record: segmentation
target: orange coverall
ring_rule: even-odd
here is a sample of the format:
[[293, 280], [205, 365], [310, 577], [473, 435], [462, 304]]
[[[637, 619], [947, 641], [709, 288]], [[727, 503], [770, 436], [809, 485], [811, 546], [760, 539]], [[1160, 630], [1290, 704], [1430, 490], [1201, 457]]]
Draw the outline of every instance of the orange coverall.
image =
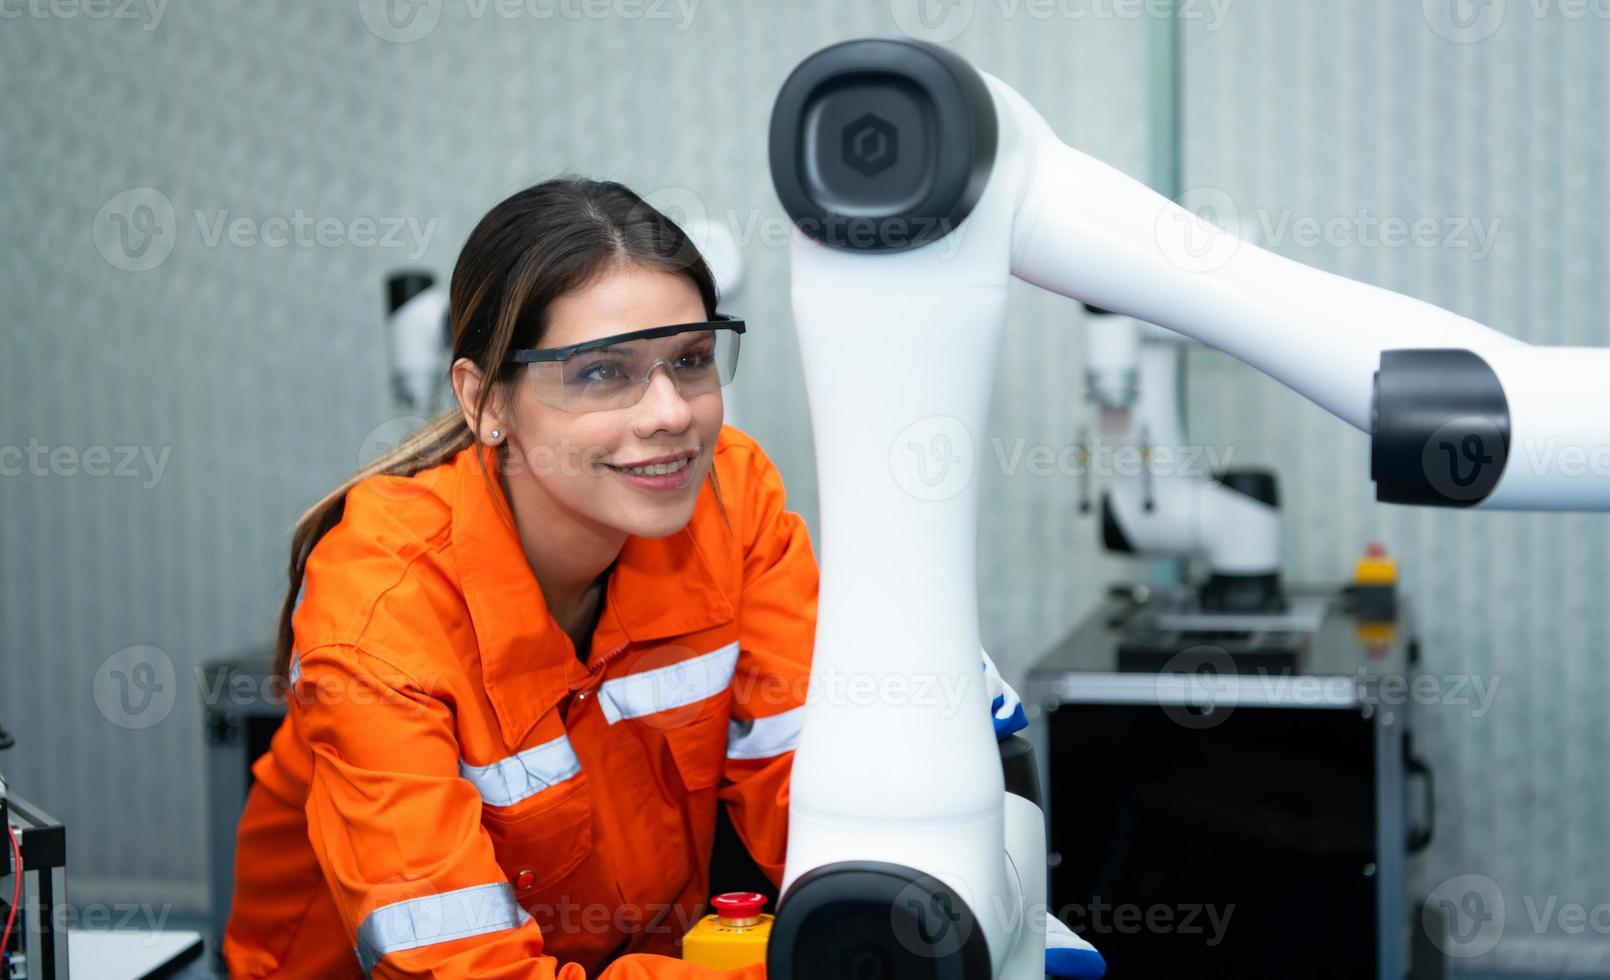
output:
[[[705, 900], [718, 800], [761, 869], [779, 884], [784, 862], [790, 765], [801, 722], [816, 620], [818, 571], [806, 525], [786, 507], [781, 476], [751, 436], [724, 425], [713, 454], [731, 531], [706, 480], [688, 526], [662, 539], [628, 537], [610, 576], [586, 663], [550, 614], [514, 531], [497, 511], [497, 457], [479, 443], [412, 477], [371, 477], [351, 489], [342, 519], [313, 549], [296, 609], [287, 716], [253, 770], [255, 778], [238, 831], [234, 897], [223, 948], [231, 976], [529, 978], [738, 978], [760, 980], [763, 966], [719, 972], [673, 958]], [[480, 453], [494, 476], [489, 488], [474, 456]]]

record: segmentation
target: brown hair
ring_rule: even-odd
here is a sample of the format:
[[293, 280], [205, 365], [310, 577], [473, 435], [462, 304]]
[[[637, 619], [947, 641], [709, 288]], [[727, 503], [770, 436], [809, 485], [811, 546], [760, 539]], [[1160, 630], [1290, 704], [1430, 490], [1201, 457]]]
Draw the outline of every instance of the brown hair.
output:
[[[713, 276], [696, 247], [679, 226], [620, 183], [563, 176], [524, 189], [495, 205], [476, 225], [459, 254], [451, 279], [449, 304], [452, 362], [468, 357], [492, 383], [482, 385], [472, 412], [477, 424], [473, 431], [457, 406], [421, 427], [396, 449], [373, 460], [304, 513], [295, 524], [291, 542], [287, 593], [280, 607], [273, 661], [274, 676], [286, 678], [294, 642], [292, 622], [308, 558], [317, 543], [342, 517], [348, 491], [373, 475], [410, 476], [446, 462], [474, 442], [483, 412], [494, 397], [507, 404], [512, 379], [523, 365], [504, 363], [510, 350], [538, 346], [546, 328], [550, 304], [564, 293], [583, 286], [611, 266], [625, 261], [689, 277], [700, 292], [708, 317], [715, 317], [718, 295]], [[723, 520], [727, 517], [713, 466], [709, 472]], [[482, 457], [477, 456], [490, 489], [493, 481]]]

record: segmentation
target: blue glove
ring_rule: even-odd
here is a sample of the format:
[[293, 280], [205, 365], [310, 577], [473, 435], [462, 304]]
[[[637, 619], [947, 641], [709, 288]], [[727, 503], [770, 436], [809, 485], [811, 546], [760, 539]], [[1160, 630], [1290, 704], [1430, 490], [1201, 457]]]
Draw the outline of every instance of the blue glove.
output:
[[987, 652], [980, 648], [986, 681], [986, 693], [991, 699], [992, 718], [997, 739], [1001, 740], [1026, 727], [1028, 721], [1017, 693], [1004, 681]]
[[1098, 980], [1105, 975], [1106, 967], [1104, 959], [1094, 947], [1080, 937], [1053, 915], [1046, 913], [1046, 926], [1045, 974], [1057, 977], [1078, 978], [1082, 980]]
[[[1106, 973], [1105, 961], [1096, 949], [1048, 911], [1046, 918], [1045, 974], [1056, 977], [1076, 978], [1080, 980], [1100, 980]], [[988, 653], [981, 648], [982, 665], [986, 679], [986, 691], [991, 700], [991, 711], [997, 739], [1001, 740], [1028, 726], [1028, 720], [1018, 695], [1002, 678]]]

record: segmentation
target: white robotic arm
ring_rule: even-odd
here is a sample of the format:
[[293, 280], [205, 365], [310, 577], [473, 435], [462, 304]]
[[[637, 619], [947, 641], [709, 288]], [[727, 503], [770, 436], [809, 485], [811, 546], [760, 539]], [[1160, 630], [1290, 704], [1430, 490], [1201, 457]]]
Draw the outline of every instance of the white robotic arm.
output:
[[1115, 169], [1061, 143], [1033, 108], [1006, 84], [984, 76], [1021, 143], [1025, 163], [1014, 225], [1012, 273], [1053, 291], [1164, 326], [1230, 354], [1273, 377], [1373, 437], [1372, 468], [1380, 499], [1395, 502], [1528, 510], [1610, 510], [1610, 386], [1605, 385], [1610, 349], [1537, 347], [1420, 300], [1315, 269], [1258, 248], [1218, 228]]
[[[938, 47], [910, 41], [853, 41], [817, 52], [795, 72], [835, 73], [841, 87], [818, 96], [797, 136], [840, 127], [845, 154], [883, 147], [894, 162], [870, 175], [825, 154], [827, 140], [795, 146], [795, 159], [778, 168], [778, 119], [773, 122], [773, 159], [780, 197], [804, 234], [859, 262], [796, 263], [795, 286], [822, 276], [898, 289], [913, 279], [887, 259], [907, 251], [942, 278], [1005, 271], [1052, 291], [1174, 330], [1251, 364], [1373, 437], [1372, 472], [1382, 501], [1523, 510], [1610, 510], [1610, 415], [1610, 348], [1536, 347], [1432, 304], [1316, 269], [1263, 250], [1213, 225], [1116, 169], [1062, 143], [1032, 106], [1006, 84]], [[958, 93], [977, 84], [988, 94], [987, 103]], [[836, 111], [835, 101], [865, 103], [865, 112]], [[960, 66], [948, 79], [922, 61]], [[810, 100], [799, 85], [778, 102]], [[1010, 243], [980, 242], [976, 239], [1004, 231]], [[939, 153], [929, 165], [912, 159], [927, 150]]]
[[[1278, 579], [1281, 556], [1281, 518], [1275, 474], [1266, 470], [1223, 470], [1210, 474], [1182, 462], [1195, 458], [1186, 445], [1184, 417], [1180, 401], [1183, 335], [1134, 319], [1087, 306], [1087, 390], [1098, 411], [1101, 443], [1113, 437], [1137, 455], [1139, 467], [1115, 473], [1100, 496], [1102, 539], [1108, 550], [1154, 556], [1202, 557], [1210, 574], [1198, 595], [1203, 609], [1236, 613], [1278, 612], [1285, 607]], [[1089, 470], [1081, 494], [1081, 510], [1089, 509]]]
[[821, 502], [821, 579], [810, 697], [791, 775], [789, 850], [767, 964], [772, 980], [848, 976], [1038, 977], [1044, 968], [1045, 844], [1040, 806], [1004, 776], [978, 665], [977, 467], [1012, 275], [1084, 302], [1166, 327], [1239, 357], [1372, 435], [1372, 471], [1380, 500], [1530, 509], [1610, 509], [1610, 350], [1535, 347], [1421, 301], [1305, 267], [1230, 236], [1113, 168], [1062, 144], [1019, 93], [943, 48], [914, 41], [863, 40], [834, 45], [807, 58], [787, 79], [773, 109], [769, 147], [774, 186], [791, 219], [791, 292], [811, 414]]

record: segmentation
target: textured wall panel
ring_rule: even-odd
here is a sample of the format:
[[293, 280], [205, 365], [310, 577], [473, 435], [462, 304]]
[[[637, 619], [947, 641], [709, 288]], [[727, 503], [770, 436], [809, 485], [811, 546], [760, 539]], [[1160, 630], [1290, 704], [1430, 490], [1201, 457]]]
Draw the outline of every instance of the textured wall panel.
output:
[[[1607, 22], [1595, 15], [1570, 18], [1562, 5], [1371, 2], [1238, 4], [1223, 32], [1190, 32], [1186, 60], [1186, 183], [1227, 193], [1267, 247], [1301, 261], [1423, 298], [1537, 343], [1610, 344], [1604, 317], [1607, 207], [1587, 184], [1606, 170]], [[1398, 558], [1421, 615], [1428, 672], [1439, 679], [1442, 696], [1418, 711], [1417, 745], [1439, 772], [1439, 837], [1413, 876], [1419, 892], [1454, 898], [1503, 896], [1497, 949], [1461, 964], [1567, 972], [1610, 970], [1604, 913], [1610, 894], [1610, 855], [1602, 828], [1610, 778], [1601, 762], [1610, 743], [1603, 654], [1610, 523], [1602, 516], [1451, 513], [1377, 505], [1367, 478], [1368, 438], [1222, 354], [1200, 352], [1192, 356], [1191, 416], [1194, 436], [1277, 466], [1287, 491], [1286, 574], [1311, 579], [1337, 577], [1369, 540], [1384, 540]], [[1360, 211], [1369, 219], [1431, 220], [1437, 228], [1436, 247], [1391, 246], [1366, 234]], [[1569, 903], [1600, 911], [1600, 928], [1572, 929], [1557, 913]], [[1322, 226], [1317, 242], [1305, 242], [1294, 231], [1304, 218]], [[1492, 695], [1484, 706], [1462, 682], [1481, 683]], [[1448, 10], [1474, 18], [1453, 27]], [[1342, 222], [1328, 237], [1323, 222]]]
[[[292, 520], [377, 449], [390, 420], [380, 342], [381, 282], [390, 269], [419, 264], [446, 276], [471, 225], [503, 195], [562, 170], [619, 179], [678, 208], [728, 222], [744, 247], [749, 281], [728, 305], [749, 317], [744, 368], [729, 398], [729, 418], [755, 433], [781, 466], [796, 508], [816, 520], [811, 434], [788, 308], [784, 221], [766, 174], [766, 122], [781, 79], [805, 54], [841, 38], [895, 33], [894, 11], [881, 3], [695, 4], [691, 20], [672, 5], [596, 19], [577, 4], [500, 5], [457, 0], [421, 5], [406, 29], [388, 27], [382, 4], [169, 4], [143, 21], [25, 13], [0, 29], [0, 77], [6, 83], [0, 225], [6, 232], [0, 446], [45, 448], [43, 471], [4, 478], [0, 498], [0, 716], [20, 740], [5, 769], [17, 790], [48, 804], [72, 826], [75, 899], [204, 902], [200, 662], [265, 641], [273, 625]], [[1119, 164], [1144, 159], [1140, 94], [1094, 100], [1080, 94], [1143, 70], [1136, 21], [1044, 21], [982, 5], [952, 42], [1042, 103], [1055, 123]], [[1001, 478], [990, 483], [983, 566], [986, 636], [1006, 670], [1018, 669], [1094, 595], [1103, 561], [1084, 548], [1093, 532], [1070, 515], [1064, 483]], [[1001, 362], [998, 434], [1065, 444], [1072, 436], [1080, 353], [1072, 304], [1024, 291], [1013, 335], [1056, 354], [1020, 347]], [[124, 445], [150, 455], [123, 476], [86, 477], [81, 466], [101, 446], [118, 462]], [[283, 218], [288, 244], [230, 238], [229, 224], [243, 217], [258, 234]], [[294, 236], [297, 221], [336, 221], [334, 242]], [[390, 240], [363, 239], [362, 220], [402, 230]]]

